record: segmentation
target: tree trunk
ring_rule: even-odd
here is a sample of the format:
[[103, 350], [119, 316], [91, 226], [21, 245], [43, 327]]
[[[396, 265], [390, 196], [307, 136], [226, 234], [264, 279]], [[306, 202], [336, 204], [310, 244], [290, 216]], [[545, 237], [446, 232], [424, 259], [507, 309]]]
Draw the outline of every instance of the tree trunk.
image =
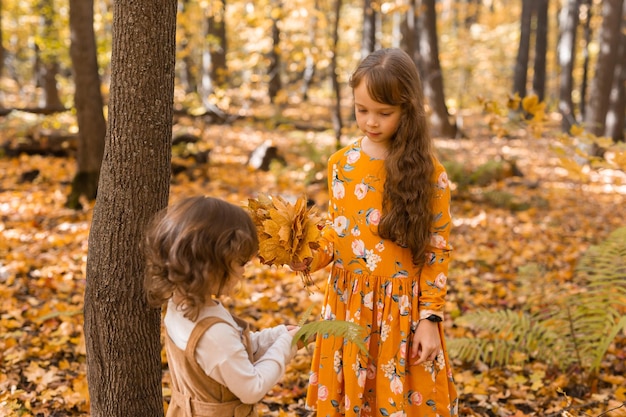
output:
[[[179, 33], [179, 41], [177, 46], [178, 50], [177, 56], [182, 55], [182, 58], [177, 62], [178, 68], [178, 76], [179, 82], [187, 94], [198, 93], [198, 84], [194, 70], [195, 67], [193, 57], [193, 52], [190, 47], [188, 37], [191, 36], [191, 31], [187, 28], [188, 23], [183, 23], [176, 29]], [[180, 0], [178, 7], [178, 13], [183, 16], [186, 14], [189, 4], [189, 0]], [[184, 18], [183, 17], [182, 22], [186, 22], [189, 20]]]
[[[312, 12], [310, 16], [308, 34], [310, 40], [309, 45], [304, 51], [305, 57], [305, 64], [302, 76], [302, 85], [301, 90], [303, 98], [303, 101], [307, 102], [309, 90], [316, 70], [315, 54], [314, 53], [317, 34], [318, 20], [318, 13]], [[319, 10], [319, 4], [318, 0], [314, 0], [314, 10]]]
[[376, 46], [376, 33], [377, 29], [376, 24], [377, 19], [376, 12], [372, 6], [372, 0], [364, 0], [363, 9], [362, 43], [361, 46], [361, 59], [363, 59], [375, 50]]
[[588, 106], [585, 118], [585, 126], [587, 130], [597, 136], [601, 136], [605, 134], [606, 116], [608, 111], [610, 94], [617, 63], [617, 59], [620, 36], [620, 27], [622, 15], [622, 8], [623, 0], [604, 0], [602, 8], [603, 19], [599, 34], [599, 52], [596, 64], [594, 77], [592, 81]]
[[[619, 46], [618, 56], [616, 57], [617, 63], [615, 70], [613, 85], [611, 89], [609, 108], [606, 119], [606, 128], [605, 135], [612, 138], [615, 141], [619, 141], [624, 142], [624, 132], [626, 120], [626, 27], [626, 19], [622, 18], [622, 30], [620, 35], [621, 39]], [[626, 4], [625, 2], [623, 14], [626, 14]]]
[[[272, 25], [271, 29], [272, 47], [269, 55], [268, 78], [268, 94], [271, 101], [273, 104], [279, 92], [282, 88], [281, 73], [280, 68], [281, 64], [280, 55], [280, 29], [278, 26], [279, 18], [271, 15]], [[282, 5], [280, 1], [273, 0], [274, 8], [282, 9]]]
[[[57, 77], [59, 70], [59, 65], [54, 48], [41, 47], [38, 43], [36, 49], [40, 61], [38, 79], [38, 83], [42, 88], [42, 95], [39, 102], [39, 107], [48, 110], [59, 111], [64, 109], [59, 93], [56, 76]], [[59, 37], [54, 22], [54, 5], [52, 0], [41, 0], [39, 5], [41, 12], [40, 21], [42, 29], [41, 37], [43, 42], [49, 42]]]
[[527, 79], [527, 73], [529, 62], [529, 55], [530, 47], [532, 15], [534, 0], [522, 0], [522, 11], [520, 33], [520, 40], [514, 73], [514, 79], [513, 92], [518, 93], [520, 97], [525, 97], [527, 91], [526, 87]]
[[227, 47], [226, 40], [226, 0], [222, 0], [219, 2], [220, 8], [216, 13], [213, 5], [213, 11], [208, 18], [208, 39], [210, 39], [208, 46], [211, 57], [211, 77], [216, 85], [221, 86], [226, 82], [228, 72], [226, 58]]
[[[3, 30], [2, 23], [2, 19], [0, 19], [0, 78], [1, 80], [4, 72], [5, 55]], [[2, 108], [4, 100], [4, 95], [3, 97], [4, 92], [0, 88], [0, 108]], [[4, 15], [3, 14], [2, 0], [0, 0], [0, 16]]]
[[160, 329], [160, 310], [148, 307], [143, 287], [144, 261], [141, 247], [145, 226], [155, 213], [167, 205], [169, 191], [175, 59], [176, 0], [154, 2], [150, 0], [116, 0], [114, 4], [109, 118], [98, 192], [89, 238], [84, 309], [88, 380], [92, 417], [141, 417], [163, 416]]
[[95, 36], [93, 26], [93, 0], [70, 0], [70, 24], [71, 38], [70, 53], [72, 61], [75, 86], [75, 94], [74, 98], [79, 131], [78, 135], [77, 158], [78, 169], [73, 181], [71, 192], [67, 200], [66, 205], [71, 208], [80, 208], [79, 197], [84, 196], [89, 200], [95, 200], [100, 170], [104, 149], [104, 140], [106, 132], [106, 124], [103, 112], [103, 102], [98, 71], [97, 54]]
[[330, 67], [330, 74], [335, 101], [332, 111], [332, 121], [336, 139], [336, 148], [338, 151], [341, 147], [341, 136], [343, 125], [341, 114], [341, 89], [337, 74], [337, 60], [339, 36], [339, 31], [340, 13], [342, 5], [342, 0], [335, 0], [334, 18], [334, 24], [332, 30], [332, 53]]
[[421, 5], [421, 13], [419, 14], [417, 27], [420, 32], [420, 51], [419, 55], [421, 59], [423, 71], [422, 80], [425, 96], [430, 107], [430, 125], [433, 136], [452, 138], [456, 136], [456, 126], [451, 124], [447, 107], [445, 102], [445, 98], [442, 72], [439, 60], [437, 28], [437, 23], [435, 7], [435, 0], [422, 0]]
[[591, 43], [592, 34], [591, 27], [592, 0], [582, 0], [583, 4], [585, 5], [586, 17], [584, 21], [583, 32], [584, 43], [583, 52], [583, 73], [580, 91], [580, 97], [581, 95], [580, 110], [583, 120], [585, 119], [587, 111], [586, 102], [587, 104], [587, 91], [589, 79], [589, 47]]
[[536, 7], [536, 21], [535, 52], [534, 63], [533, 86], [533, 92], [537, 95], [539, 100], [543, 102], [545, 95], [546, 69], [546, 60], [548, 36], [548, 0], [537, 0]]
[[417, 66], [420, 61], [418, 45], [419, 45], [418, 38], [418, 32], [416, 28], [417, 21], [415, 0], [409, 1], [407, 10], [401, 22], [401, 38], [400, 47], [412, 57], [414, 62]]
[[562, 118], [561, 128], [563, 132], [569, 132], [572, 126], [577, 124], [572, 95], [574, 85], [573, 78], [573, 72], [576, 50], [576, 34], [579, 22], [579, 0], [568, 0], [560, 12], [559, 17], [560, 34], [557, 49], [558, 62], [560, 70], [559, 101], [559, 108]]

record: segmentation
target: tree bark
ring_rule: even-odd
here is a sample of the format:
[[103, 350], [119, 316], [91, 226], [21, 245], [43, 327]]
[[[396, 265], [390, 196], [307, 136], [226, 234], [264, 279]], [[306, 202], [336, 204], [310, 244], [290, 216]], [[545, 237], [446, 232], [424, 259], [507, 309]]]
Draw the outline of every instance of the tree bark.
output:
[[310, 87], [312, 83], [316, 70], [315, 52], [317, 48], [315, 47], [317, 35], [318, 22], [319, 20], [317, 11], [321, 10], [318, 0], [314, 0], [314, 12], [311, 13], [309, 21], [308, 35], [310, 40], [309, 46], [304, 50], [305, 62], [302, 78], [302, 85], [301, 90], [303, 98], [303, 101], [307, 102]]
[[334, 9], [334, 22], [332, 30], [332, 53], [330, 67], [330, 72], [332, 87], [334, 94], [334, 105], [331, 113], [332, 115], [332, 122], [336, 140], [336, 148], [338, 151], [341, 147], [341, 136], [343, 125], [341, 114], [341, 90], [337, 72], [337, 60], [339, 36], [339, 31], [340, 13], [342, 5], [342, 0], [335, 0]]
[[[624, 132], [626, 120], [626, 26], [626, 18], [622, 17], [622, 22], [621, 41], [619, 41], [618, 56], [616, 57], [617, 63], [615, 70], [613, 84], [611, 90], [609, 107], [606, 118], [606, 128], [605, 135], [612, 138], [615, 141], [619, 141], [624, 142]], [[624, 3], [622, 13], [626, 16], [626, 3]]]
[[520, 40], [514, 72], [514, 79], [513, 92], [518, 93], [520, 97], [525, 97], [527, 91], [526, 87], [527, 79], [527, 74], [529, 62], [529, 55], [530, 47], [532, 15], [534, 0], [522, 0], [522, 14], [520, 22]]
[[401, 38], [400, 47], [411, 56], [416, 65], [420, 64], [418, 44], [419, 45], [418, 32], [416, 28], [417, 22], [417, 14], [415, 0], [409, 1], [407, 10], [401, 22]]
[[[280, 29], [278, 25], [279, 17], [271, 16], [272, 24], [271, 28], [272, 48], [269, 54], [268, 79], [268, 94], [271, 102], [274, 103], [275, 99], [282, 88], [281, 73], [280, 69], [281, 65], [280, 52]], [[282, 5], [280, 0], [273, 0], [274, 8], [281, 9]]]
[[[36, 44], [37, 55], [40, 62], [37, 67], [39, 71], [38, 76], [38, 83], [42, 88], [42, 95], [39, 102], [39, 107], [49, 110], [63, 110], [64, 107], [60, 98], [56, 76], [57, 77], [59, 70], [59, 63], [54, 48], [43, 48], [38, 44]], [[40, 18], [42, 30], [41, 39], [50, 41], [59, 37], [54, 24], [54, 4], [52, 0], [41, 0], [39, 7], [42, 12]]]
[[563, 132], [569, 132], [572, 126], [577, 123], [572, 95], [574, 85], [573, 76], [573, 71], [576, 53], [576, 34], [579, 22], [579, 0], [568, 0], [560, 12], [559, 17], [560, 34], [557, 49], [557, 54], [560, 71], [559, 100], [559, 108], [562, 118], [561, 127]]
[[[3, 29], [2, 23], [2, 19], [0, 19], [0, 80], [4, 73], [4, 69], [5, 55]], [[4, 92], [0, 89], [0, 108], [2, 108], [2, 104], [4, 100], [3, 96]], [[3, 14], [2, 0], [0, 0], [0, 16], [4, 15]]]
[[71, 192], [67, 200], [66, 205], [71, 208], [80, 208], [79, 197], [84, 196], [89, 200], [95, 199], [101, 164], [104, 151], [104, 140], [106, 132], [106, 124], [103, 112], [103, 101], [100, 86], [100, 78], [98, 72], [97, 53], [95, 37], [93, 26], [93, 0], [70, 0], [70, 25], [71, 37], [70, 54], [72, 61], [75, 89], [74, 99], [79, 129], [77, 151], [77, 172], [73, 180]]
[[545, 95], [546, 69], [546, 60], [548, 36], [548, 0], [537, 0], [536, 7], [535, 53], [534, 62], [533, 87], [533, 92], [537, 95], [539, 100], [543, 102]]
[[361, 59], [363, 59], [376, 49], [376, 34], [377, 30], [376, 23], [377, 19], [376, 12], [372, 6], [372, 0], [364, 0], [363, 7], [362, 41], [361, 46]]
[[211, 57], [211, 76], [216, 86], [221, 86], [226, 82], [228, 74], [226, 56], [227, 50], [226, 27], [226, 0], [221, 0], [219, 10], [215, 14], [215, 7], [213, 7], [214, 12], [208, 17], [208, 36], [210, 40], [208, 46]]
[[602, 136], [605, 132], [606, 120], [609, 104], [609, 99], [617, 62], [619, 42], [621, 38], [620, 30], [623, 0], [604, 0], [602, 8], [603, 19], [599, 34], [599, 52], [595, 67], [595, 71], [591, 86], [588, 106], [585, 118], [585, 126], [587, 130], [597, 136]]
[[94, 209], [88, 244], [87, 275], [84, 306], [88, 380], [92, 417], [141, 417], [163, 416], [161, 379], [160, 310], [148, 307], [143, 287], [144, 261], [141, 247], [145, 226], [155, 213], [167, 205], [169, 192], [175, 56], [176, 0], [154, 2], [150, 0], [116, 0], [114, 4], [109, 118], [97, 200]]
[[447, 107], [445, 102], [445, 98], [443, 80], [443, 75], [439, 60], [436, 11], [435, 10], [435, 0], [422, 0], [421, 5], [421, 12], [418, 17], [418, 26], [420, 42], [419, 47], [420, 51], [419, 55], [422, 63], [421, 68], [423, 69], [422, 80], [425, 96], [430, 107], [430, 125], [433, 136], [452, 138], [456, 136], [456, 126], [451, 124]]
[[584, 7], [585, 5], [586, 15], [583, 26], [583, 37], [584, 41], [583, 54], [583, 73], [580, 90], [581, 91], [580, 112], [584, 121], [587, 110], [587, 92], [589, 81], [589, 67], [590, 63], [589, 48], [592, 41], [591, 18], [592, 20], [592, 0], [581, 0]]

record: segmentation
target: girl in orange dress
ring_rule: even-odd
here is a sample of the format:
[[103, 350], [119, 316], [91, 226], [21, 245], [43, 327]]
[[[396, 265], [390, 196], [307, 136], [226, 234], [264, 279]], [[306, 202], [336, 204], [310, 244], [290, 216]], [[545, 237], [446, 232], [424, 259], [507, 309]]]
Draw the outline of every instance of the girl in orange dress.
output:
[[[446, 172], [435, 156], [428, 130], [420, 79], [414, 63], [406, 53], [398, 49], [383, 49], [373, 53], [363, 60], [351, 77], [357, 124], [364, 136], [330, 156], [328, 166], [329, 190], [329, 219], [322, 233], [321, 249], [317, 251], [309, 266], [312, 271], [333, 263], [325, 291], [322, 318], [326, 320], [345, 320], [357, 323], [366, 329], [365, 341], [370, 355], [365, 355], [353, 344], [341, 338], [328, 335], [318, 335], [313, 356], [306, 404], [317, 412], [317, 417], [344, 416], [436, 417], [458, 415], [458, 401], [443, 335], [444, 303], [451, 247], [448, 241], [451, 223], [450, 208], [450, 191]], [[292, 269], [302, 269], [303, 265], [292, 265]]]

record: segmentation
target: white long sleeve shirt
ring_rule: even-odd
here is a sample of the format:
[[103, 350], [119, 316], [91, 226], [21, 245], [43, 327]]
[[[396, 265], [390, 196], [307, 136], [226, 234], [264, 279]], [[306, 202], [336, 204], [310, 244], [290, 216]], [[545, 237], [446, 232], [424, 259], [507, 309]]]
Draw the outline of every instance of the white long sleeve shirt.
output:
[[[241, 329], [231, 315], [220, 302], [216, 306], [203, 307], [198, 317], [198, 321], [207, 317], [218, 317], [233, 325], [216, 323], [204, 333], [199, 341], [195, 354], [196, 361], [208, 376], [226, 387], [244, 403], [249, 404], [258, 403], [284, 375], [286, 365], [295, 355], [297, 348], [292, 345], [292, 337], [288, 332], [286, 326], [282, 325], [256, 332], [250, 332], [250, 339], [255, 362], [250, 361], [247, 351], [241, 340]], [[185, 350], [195, 322], [185, 318], [182, 312], [178, 310], [175, 304], [170, 300], [164, 320], [165, 327], [169, 336], [178, 348]]]

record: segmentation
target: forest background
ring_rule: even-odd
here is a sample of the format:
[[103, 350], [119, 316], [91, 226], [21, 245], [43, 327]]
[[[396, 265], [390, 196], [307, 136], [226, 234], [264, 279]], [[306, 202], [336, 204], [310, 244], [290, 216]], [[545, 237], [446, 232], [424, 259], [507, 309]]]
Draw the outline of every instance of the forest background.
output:
[[[0, 311], [0, 416], [161, 415], [169, 397], [169, 377], [160, 339], [158, 316], [146, 314], [139, 285], [142, 262], [137, 249], [142, 225], [155, 210], [184, 195], [209, 194], [240, 204], [262, 193], [293, 199], [306, 194], [322, 212], [326, 206], [325, 161], [333, 149], [356, 138], [347, 78], [362, 55], [380, 46], [400, 46], [413, 54], [423, 77], [437, 148], [453, 182], [454, 252], [445, 324], [461, 401], [460, 416], [626, 416], [625, 335], [624, 139], [624, 1], [432, 1], [412, 2], [294, 1], [168, 2], [134, 1], [3, 1], [2, 6], [0, 209], [0, 293], [4, 301]], [[318, 287], [308, 293], [295, 273], [255, 262], [248, 270], [249, 279], [229, 304], [259, 327], [298, 321], [309, 307], [318, 313], [326, 270], [313, 276]], [[303, 350], [291, 364], [283, 381], [262, 401], [261, 414], [269, 416], [303, 416], [310, 355]], [[137, 192], [146, 177], [167, 181], [154, 194]], [[100, 212], [93, 199], [98, 178]], [[93, 38], [94, 60], [87, 51]]]

